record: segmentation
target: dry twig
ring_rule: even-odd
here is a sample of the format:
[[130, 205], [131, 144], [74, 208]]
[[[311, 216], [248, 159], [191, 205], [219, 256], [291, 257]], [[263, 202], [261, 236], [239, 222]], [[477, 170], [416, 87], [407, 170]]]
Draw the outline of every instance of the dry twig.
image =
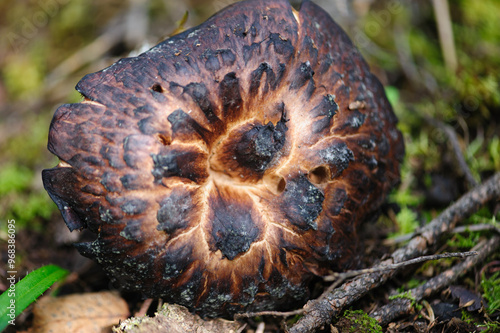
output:
[[[464, 195], [455, 203], [449, 207], [422, 229], [419, 235], [415, 236], [407, 245], [395, 251], [390, 258], [381, 263], [387, 265], [401, 262], [427, 253], [437, 241], [440, 236], [452, 230], [458, 221], [475, 212], [481, 206], [491, 200], [500, 198], [500, 172]], [[305, 307], [305, 314], [288, 332], [293, 333], [312, 333], [319, 327], [329, 324], [332, 318], [338, 314], [346, 306], [357, 300], [371, 290], [384, 283], [395, 274], [398, 270], [377, 272], [360, 276], [336, 289], [321, 299], [308, 302]]]
[[478, 256], [473, 256], [460, 263], [431, 279], [421, 286], [410, 290], [411, 299], [407, 298], [398, 298], [369, 315], [378, 320], [381, 325], [385, 325], [400, 316], [410, 313], [412, 309], [414, 302], [418, 302], [438, 291], [442, 289], [457, 279], [483, 260], [497, 249], [500, 244], [500, 237], [496, 236], [488, 240], [480, 243], [474, 248], [478, 253]]
[[[476, 224], [470, 225], [461, 226], [454, 228], [451, 232], [452, 234], [469, 232], [486, 231], [493, 231], [500, 234], [500, 227], [493, 224]], [[409, 240], [419, 233], [418, 229], [416, 232], [406, 234], [396, 237], [384, 240], [383, 243], [384, 245], [388, 246], [408, 241]]]
[[[338, 273], [336, 272], [323, 278], [326, 281], [331, 281], [335, 282], [317, 299], [319, 300], [341, 283], [347, 279], [361, 275], [384, 271], [400, 269], [400, 268], [422, 262], [432, 260], [440, 260], [438, 259], [457, 257], [464, 258], [477, 255], [476, 251], [471, 251], [469, 252], [447, 253], [435, 255], [423, 256], [402, 262], [388, 265], [381, 265], [366, 269], [356, 270], [351, 270], [346, 272]], [[265, 316], [267, 315], [281, 317], [288, 317], [301, 314], [306, 310], [304, 308], [296, 310], [284, 312], [274, 311], [248, 312], [235, 315], [235, 319], [239, 318], [248, 317]]]

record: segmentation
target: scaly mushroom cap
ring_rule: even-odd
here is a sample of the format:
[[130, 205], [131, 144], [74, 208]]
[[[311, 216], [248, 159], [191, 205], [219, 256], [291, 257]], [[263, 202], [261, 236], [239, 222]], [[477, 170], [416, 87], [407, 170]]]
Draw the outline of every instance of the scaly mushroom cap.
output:
[[109, 68], [84, 77], [75, 88], [86, 98], [82, 103], [63, 105], [56, 111], [50, 129], [48, 149], [62, 160], [57, 167], [43, 171], [44, 185], [71, 230], [87, 228], [98, 235], [94, 242], [76, 244], [81, 253], [96, 260], [123, 287], [187, 306], [190, 310], [207, 317], [230, 316], [237, 312], [298, 307], [308, 298], [310, 278], [348, 267], [356, 257], [357, 225], [380, 206], [389, 190], [397, 183], [404, 150], [401, 134], [396, 128], [396, 118], [381, 86], [347, 36], [321, 8], [306, 0], [297, 13], [286, 0], [256, 0], [241, 2], [224, 9], [201, 25], [169, 39], [137, 57], [120, 60]]

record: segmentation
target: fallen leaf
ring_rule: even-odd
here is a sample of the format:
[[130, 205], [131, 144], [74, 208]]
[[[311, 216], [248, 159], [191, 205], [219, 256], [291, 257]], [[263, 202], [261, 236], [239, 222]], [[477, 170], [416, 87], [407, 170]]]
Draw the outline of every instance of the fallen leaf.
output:
[[478, 311], [481, 307], [481, 297], [475, 293], [470, 291], [464, 287], [456, 286], [450, 286], [449, 288], [451, 295], [453, 299], [459, 299], [459, 305], [462, 309], [462, 307], [466, 307], [468, 311]]
[[442, 302], [444, 303], [439, 303], [431, 305], [432, 308], [434, 312], [436, 319], [440, 322], [448, 321], [452, 319], [453, 318], [461, 318], [461, 314], [460, 309], [457, 305], [449, 303], [446, 303]]
[[35, 303], [33, 311], [34, 316], [33, 327], [33, 333], [65, 332], [82, 333], [111, 332], [111, 326], [117, 324], [129, 316], [129, 311], [127, 303], [117, 294], [110, 292], [99, 292], [97, 293], [91, 293], [70, 295], [56, 298], [49, 296], [44, 296]]

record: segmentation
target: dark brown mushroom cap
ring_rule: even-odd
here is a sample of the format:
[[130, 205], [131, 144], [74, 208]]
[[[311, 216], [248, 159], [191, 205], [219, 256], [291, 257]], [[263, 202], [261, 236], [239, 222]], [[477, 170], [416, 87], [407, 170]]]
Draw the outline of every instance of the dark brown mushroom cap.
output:
[[255, 0], [241, 2], [224, 9], [201, 25], [169, 39], [137, 57], [124, 59], [101, 71], [84, 77], [75, 88], [86, 98], [82, 103], [63, 105], [56, 111], [50, 129], [48, 149], [62, 160], [58, 166], [43, 172], [44, 185], [71, 230], [87, 228], [98, 235], [94, 242], [76, 244], [83, 255], [93, 258], [123, 287], [187, 306], [191, 310], [208, 317], [229, 316], [237, 312], [299, 307], [308, 297], [308, 284], [313, 276], [349, 267], [356, 257], [357, 225], [378, 208], [391, 188], [399, 181], [399, 168], [404, 152], [403, 140], [395, 125], [397, 121], [381, 86], [347, 36], [321, 8], [306, 0], [297, 13], [286, 0]]

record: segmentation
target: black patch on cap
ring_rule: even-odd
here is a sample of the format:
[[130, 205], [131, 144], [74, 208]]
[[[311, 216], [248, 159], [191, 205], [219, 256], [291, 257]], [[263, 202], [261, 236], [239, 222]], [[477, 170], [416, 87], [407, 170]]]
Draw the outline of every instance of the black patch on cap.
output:
[[313, 108], [310, 112], [311, 117], [322, 117], [319, 119], [314, 121], [312, 125], [312, 129], [313, 133], [320, 133], [324, 131], [329, 129], [331, 125], [331, 120], [336, 113], [338, 109], [338, 105], [335, 101], [335, 97], [333, 95], [327, 94], [323, 98], [319, 104]]
[[323, 74], [329, 70], [331, 65], [333, 64], [334, 60], [330, 54], [328, 53], [321, 58], [320, 63], [318, 74]]
[[267, 45], [268, 49], [272, 44], [274, 47], [274, 49], [277, 54], [283, 55], [286, 61], [287, 63], [293, 55], [294, 51], [294, 48], [290, 40], [291, 39], [286, 39], [281, 36], [277, 33], [271, 33], [268, 38]]
[[290, 90], [293, 90], [301, 88], [303, 86], [313, 78], [314, 72], [311, 67], [311, 66], [308, 60], [307, 62], [301, 64], [299, 68], [296, 71], [292, 78], [291, 84], [290, 86]]
[[132, 199], [123, 203], [120, 207], [122, 211], [126, 214], [130, 215], [134, 215], [143, 213], [148, 207], [148, 205], [147, 201], [140, 199]]
[[319, 151], [319, 155], [323, 160], [325, 162], [329, 164], [331, 169], [332, 177], [333, 178], [339, 175], [344, 170], [348, 167], [350, 162], [354, 160], [354, 156], [353, 152], [349, 149], [345, 143], [341, 142], [332, 145], [323, 150]]
[[286, 140], [286, 134], [287, 128], [285, 123], [286, 121], [283, 115], [281, 119], [275, 127], [271, 122], [265, 125], [258, 124], [244, 134], [236, 146], [236, 159], [241, 166], [248, 168], [256, 172], [261, 172], [265, 171], [268, 165], [279, 151], [283, 148]]
[[236, 56], [235, 55], [230, 49], [222, 49], [217, 51], [221, 56], [222, 60], [224, 66], [232, 66], [236, 60]]
[[146, 135], [150, 135], [158, 132], [158, 131], [155, 126], [157, 121], [155, 117], [151, 116], [140, 120], [137, 124], [141, 132]]
[[144, 185], [142, 181], [143, 179], [136, 174], [126, 174], [126, 175], [120, 178], [120, 180], [124, 188], [128, 190], [135, 190], [143, 188], [145, 184]]
[[330, 215], [335, 216], [339, 215], [347, 199], [347, 193], [344, 189], [340, 188], [336, 188], [334, 192], [330, 197], [328, 204], [328, 211]]
[[105, 188], [108, 192], [116, 192], [120, 190], [121, 189], [121, 185], [118, 177], [115, 173], [109, 172], [105, 172], [102, 176], [100, 182]]
[[261, 63], [258, 67], [258, 68], [253, 71], [252, 72], [250, 76], [250, 85], [249, 89], [250, 93], [252, 96], [256, 96], [259, 88], [261, 84], [261, 80], [263, 73], [267, 73], [268, 76], [271, 75], [275, 76], [270, 67], [267, 63]]
[[338, 105], [335, 101], [335, 96], [331, 95], [332, 94], [328, 94], [323, 97], [323, 98], [320, 103], [311, 110], [310, 113], [312, 117], [316, 117], [323, 116], [331, 119], [336, 113], [338, 109]]
[[142, 220], [131, 220], [129, 221], [128, 221], [126, 226], [120, 233], [121, 236], [128, 240], [136, 241], [137, 242], [141, 242], [143, 239], [142, 231], [141, 228]]
[[66, 224], [71, 231], [87, 227], [84, 216], [73, 207], [78, 207], [77, 203], [82, 199], [79, 198], [80, 193], [77, 189], [79, 185], [76, 169], [72, 168], [63, 168], [55, 167], [55, 168], [43, 170], [42, 175], [43, 184], [50, 197], [55, 203], [60, 211]]
[[157, 183], [161, 182], [161, 178], [173, 177], [175, 176], [189, 179], [195, 182], [197, 182], [206, 175], [201, 174], [199, 168], [197, 168], [197, 162], [199, 155], [195, 152], [171, 149], [165, 149], [164, 153], [156, 154], [151, 154], [154, 164], [152, 173]]
[[193, 209], [193, 204], [191, 198], [191, 193], [175, 188], [171, 194], [160, 202], [160, 208], [157, 213], [157, 219], [158, 223], [157, 230], [166, 232], [170, 234], [179, 229], [184, 229], [189, 224], [188, 217], [189, 219], [189, 214]]
[[212, 207], [211, 215], [212, 227], [211, 233], [214, 243], [213, 250], [220, 250], [225, 257], [232, 261], [238, 254], [246, 252], [254, 241], [260, 236], [260, 230], [253, 220], [251, 212], [253, 210], [242, 202], [235, 200], [226, 200], [219, 195], [214, 196], [210, 197], [210, 207]]
[[165, 251], [162, 260], [165, 264], [163, 274], [163, 279], [170, 279], [178, 276], [183, 273], [192, 261], [191, 256], [192, 252], [192, 248], [188, 243], [183, 245], [174, 247], [173, 246], [168, 248], [168, 251]]
[[260, 53], [260, 43], [253, 43], [250, 45], [245, 45], [243, 48], [243, 57], [245, 64], [247, 64], [249, 60], [253, 58], [256, 54]]
[[177, 109], [170, 114], [166, 119], [171, 123], [171, 127], [174, 137], [181, 134], [187, 134], [189, 135], [197, 133], [207, 143], [209, 144], [210, 132], [201, 126], [190, 116], [181, 109]]
[[77, 249], [80, 254], [88, 258], [95, 260], [96, 258], [94, 251], [94, 242], [83, 242], [79, 243], [74, 243], [73, 246]]
[[292, 224], [303, 230], [317, 229], [317, 225], [315, 221], [322, 210], [322, 206], [324, 199], [323, 193], [311, 183], [309, 181], [304, 175], [301, 175], [296, 178], [288, 180], [285, 190], [282, 195], [282, 209], [285, 213], [285, 215]]
[[118, 169], [118, 170], [123, 168], [126, 167], [126, 166], [121, 156], [120, 150], [118, 147], [110, 145], [103, 145], [100, 150], [100, 154], [102, 158], [108, 161], [110, 166], [113, 168]]
[[309, 60], [313, 63], [316, 63], [318, 56], [318, 50], [315, 46], [315, 44], [313, 40], [310, 36], [305, 36], [304, 38], [300, 49], [303, 54], [307, 52], [308, 56], [311, 60]]
[[217, 56], [211, 54], [206, 57], [205, 67], [208, 71], [213, 72], [217, 71], [221, 68], [219, 60]]
[[241, 112], [242, 106], [242, 99], [240, 93], [240, 89], [239, 80], [234, 72], [232, 72], [225, 75], [219, 86], [219, 95], [222, 102], [224, 119], [227, 121], [231, 121], [235, 119], [239, 112]]
[[189, 83], [184, 89], [184, 93], [187, 93], [199, 107], [205, 115], [207, 119], [210, 123], [216, 123], [221, 121], [215, 114], [215, 109], [211, 102], [209, 98], [209, 91], [203, 83]]
[[349, 128], [357, 129], [363, 125], [366, 118], [366, 115], [361, 113], [359, 110], [353, 110], [349, 115], [346, 121], [340, 128], [340, 129], [344, 129]]

